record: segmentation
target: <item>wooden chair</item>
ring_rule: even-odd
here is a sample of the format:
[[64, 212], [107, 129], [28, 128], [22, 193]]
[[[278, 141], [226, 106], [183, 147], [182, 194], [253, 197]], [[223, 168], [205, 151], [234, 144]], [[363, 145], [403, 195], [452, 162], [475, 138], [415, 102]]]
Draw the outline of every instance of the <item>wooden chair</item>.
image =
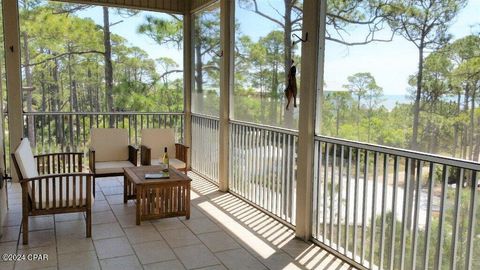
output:
[[89, 151], [89, 165], [90, 169], [94, 174], [94, 195], [95, 193], [95, 178], [117, 176], [123, 176], [124, 174], [123, 168], [137, 166], [138, 154], [138, 148], [132, 145], [129, 145], [129, 138], [127, 129], [107, 128], [93, 128], [91, 131], [91, 143]]
[[94, 201], [91, 190], [93, 174], [82, 172], [83, 153], [55, 153], [38, 155], [34, 156], [31, 149], [29, 140], [25, 138], [21, 142], [17, 149], [11, 155], [14, 166], [18, 175], [22, 190], [22, 217], [23, 245], [28, 244], [29, 216], [45, 215], [78, 212], [86, 212], [86, 237], [91, 237], [91, 208]]
[[187, 173], [188, 167], [187, 157], [188, 157], [188, 147], [179, 143], [175, 143], [175, 135], [173, 129], [165, 129], [156, 128], [152, 129], [143, 129], [141, 132], [141, 165], [159, 165], [163, 156], [165, 147], [167, 147], [170, 165], [176, 169]]

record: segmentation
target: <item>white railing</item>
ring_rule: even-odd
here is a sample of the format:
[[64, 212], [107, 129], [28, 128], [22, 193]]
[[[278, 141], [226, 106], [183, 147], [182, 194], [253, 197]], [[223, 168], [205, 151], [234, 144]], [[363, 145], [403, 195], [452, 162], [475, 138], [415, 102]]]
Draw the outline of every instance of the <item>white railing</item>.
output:
[[480, 168], [479, 163], [443, 157], [405, 150], [366, 144], [326, 137], [315, 137], [315, 168], [313, 206], [313, 238], [322, 244], [336, 251], [344, 257], [354, 261], [360, 265], [372, 269], [480, 269], [480, 214], [477, 207], [480, 203], [478, 175]]
[[295, 224], [296, 169], [298, 136], [295, 131], [237, 121], [230, 121], [230, 191], [257, 205], [290, 224]]
[[218, 117], [196, 114], [192, 114], [192, 146], [191, 150], [192, 158], [192, 170], [213, 182], [218, 184], [219, 158], [219, 122]]

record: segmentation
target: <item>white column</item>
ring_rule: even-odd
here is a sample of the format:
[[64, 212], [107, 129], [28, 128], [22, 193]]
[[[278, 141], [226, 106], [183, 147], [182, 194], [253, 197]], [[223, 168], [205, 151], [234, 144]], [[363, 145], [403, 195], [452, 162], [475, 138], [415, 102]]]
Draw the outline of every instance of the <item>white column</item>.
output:
[[297, 165], [296, 230], [296, 236], [305, 240], [310, 239], [312, 228], [311, 224], [312, 216], [312, 183], [314, 175], [314, 147], [315, 125], [317, 90], [323, 91], [323, 73], [324, 59], [326, 4], [326, 0], [305, 0], [303, 8], [304, 12], [303, 17], [303, 38], [305, 39], [308, 32], [308, 40], [302, 44], [301, 76], [299, 124], [299, 143]]
[[[20, 50], [19, 19], [18, 5], [16, 0], [2, 0], [3, 12], [3, 20], [5, 55], [7, 100], [8, 120], [10, 147], [10, 151], [13, 151], [18, 146], [23, 135], [23, 110], [21, 86]], [[15, 182], [19, 180], [12, 165], [10, 166], [12, 176]], [[5, 154], [10, 155], [10, 153]]]
[[221, 59], [220, 82], [220, 97], [219, 120], [219, 189], [222, 191], [228, 191], [229, 187], [229, 129], [230, 107], [230, 93], [233, 86], [233, 57], [234, 35], [234, 0], [220, 0], [220, 18], [221, 46], [223, 54]]
[[[192, 36], [193, 24], [193, 17], [189, 9], [187, 9], [184, 15], [183, 22], [183, 34], [184, 38], [183, 51], [184, 87], [184, 145], [191, 147], [192, 145], [192, 136], [191, 113], [191, 101], [192, 85], [193, 81], [192, 78], [193, 66], [192, 68], [193, 62], [192, 58], [193, 56]], [[188, 164], [186, 164], [187, 168], [190, 168], [191, 164], [191, 149], [189, 149], [188, 154]]]

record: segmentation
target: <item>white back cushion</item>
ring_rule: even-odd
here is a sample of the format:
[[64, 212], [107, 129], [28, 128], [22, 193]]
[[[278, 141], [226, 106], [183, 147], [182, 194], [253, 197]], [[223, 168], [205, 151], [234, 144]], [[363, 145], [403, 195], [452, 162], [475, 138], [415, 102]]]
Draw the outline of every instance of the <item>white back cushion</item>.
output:
[[163, 157], [164, 152], [164, 148], [167, 147], [167, 151], [170, 158], [175, 158], [175, 137], [173, 129], [167, 129], [154, 128], [150, 129], [143, 129], [141, 132], [141, 144], [151, 148], [151, 159], [158, 159]]
[[30, 144], [29, 140], [26, 138], [24, 138], [19, 145], [14, 153], [16, 159], [20, 170], [22, 174], [23, 178], [30, 178], [39, 176], [35, 160]]
[[95, 151], [95, 162], [108, 161], [123, 161], [128, 160], [128, 150], [129, 138], [128, 133], [126, 129], [106, 128], [93, 128], [91, 131], [91, 146]]

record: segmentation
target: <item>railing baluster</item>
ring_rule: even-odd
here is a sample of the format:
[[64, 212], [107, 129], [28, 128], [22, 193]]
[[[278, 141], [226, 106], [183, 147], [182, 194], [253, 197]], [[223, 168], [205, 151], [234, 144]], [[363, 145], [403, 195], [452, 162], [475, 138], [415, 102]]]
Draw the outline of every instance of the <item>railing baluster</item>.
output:
[[430, 162], [429, 168], [428, 187], [428, 192], [426, 222], [426, 235], [424, 245], [424, 269], [428, 269], [429, 258], [429, 251], [430, 243], [429, 245], [431, 235], [430, 231], [431, 221], [432, 203], [432, 199], [434, 183], [433, 178], [435, 166], [433, 162]]
[[385, 249], [385, 232], [386, 228], [385, 227], [386, 216], [387, 198], [388, 172], [388, 162], [389, 156], [388, 154], [384, 154], [384, 159], [383, 166], [384, 170], [383, 175], [383, 180], [382, 201], [381, 226], [380, 252], [380, 261], [379, 265], [380, 269], [384, 269], [383, 268]]
[[[461, 200], [461, 196], [460, 192], [463, 184], [464, 172], [464, 168], [457, 168], [461, 170], [460, 171], [458, 180], [456, 184], [455, 199], [454, 215], [452, 244], [451, 249], [450, 269], [455, 270], [457, 266], [456, 267], [457, 262], [456, 257], [457, 259], [457, 243], [459, 228], [460, 204]], [[431, 209], [430, 208], [431, 201], [429, 201], [429, 215], [426, 217], [429, 218]], [[427, 221], [427, 226], [430, 224]], [[429, 228], [427, 227], [427, 233]], [[428, 235], [427, 238], [428, 240]], [[427, 255], [428, 257], [428, 252]]]
[[344, 254], [346, 255], [348, 254], [349, 246], [349, 239], [350, 229], [349, 231], [350, 223], [349, 225], [350, 217], [350, 200], [351, 172], [352, 152], [352, 148], [348, 146], [348, 158], [346, 176], [346, 207], [345, 216], [346, 214], [345, 223], [345, 250]]
[[364, 171], [363, 188], [363, 192], [361, 193], [363, 198], [362, 211], [362, 231], [361, 258], [361, 262], [363, 265], [365, 260], [366, 238], [366, 229], [367, 217], [368, 189], [368, 165], [369, 153], [366, 149], [364, 152]]
[[403, 223], [401, 235], [401, 248], [400, 265], [400, 269], [403, 270], [405, 266], [405, 256], [406, 242], [407, 220], [408, 220], [407, 215], [409, 213], [407, 207], [408, 209], [408, 203], [409, 199], [408, 195], [410, 188], [410, 180], [411, 158], [406, 158], [405, 176], [404, 189], [402, 219]]
[[343, 177], [342, 172], [344, 157], [344, 147], [342, 144], [340, 147], [340, 157], [338, 169], [338, 175], [339, 183], [337, 205], [338, 203], [337, 210], [337, 250], [340, 250], [341, 244], [341, 229], [342, 209], [342, 202], [343, 182]]
[[319, 239], [318, 231], [319, 223], [319, 215], [320, 209], [319, 202], [320, 192], [319, 187], [321, 184], [321, 182], [319, 178], [319, 168], [321, 168], [321, 164], [318, 163], [321, 159], [319, 156], [321, 152], [319, 149], [320, 149], [321, 142], [319, 141], [314, 141], [314, 162], [317, 162], [314, 166], [314, 175], [313, 188], [313, 192], [312, 219], [313, 217], [314, 221], [312, 224], [312, 231], [313, 237]]
[[354, 208], [353, 229], [353, 256], [352, 256], [356, 261], [357, 247], [357, 224], [358, 204], [358, 188], [359, 184], [360, 164], [360, 149], [356, 148], [356, 153], [355, 164], [356, 162], [355, 169], [355, 181], [354, 202]]
[[282, 182], [281, 175], [281, 171], [282, 165], [280, 161], [280, 144], [281, 146], [280, 139], [280, 133], [277, 133], [277, 139], [275, 145], [277, 152], [275, 156], [276, 164], [275, 169], [276, 179], [275, 184], [276, 188], [275, 197], [275, 203], [276, 205], [275, 210], [276, 208], [275, 214], [278, 216], [282, 215], [281, 214], [281, 199], [283, 199], [281, 196], [281, 180]]
[[448, 168], [445, 164], [442, 168], [442, 184], [440, 202], [440, 208], [439, 227], [438, 231], [436, 252], [435, 265], [435, 269], [439, 269], [441, 268], [443, 248], [443, 242], [444, 244], [443, 237], [444, 227], [445, 213], [445, 209], [446, 197], [448, 185]]
[[393, 186], [392, 207], [392, 220], [390, 244], [390, 248], [389, 267], [392, 270], [394, 267], [395, 244], [396, 242], [396, 219], [397, 213], [396, 209], [397, 207], [398, 175], [399, 167], [399, 157], [395, 155], [394, 160], [394, 165]]
[[473, 247], [474, 249], [473, 243], [475, 235], [475, 222], [477, 206], [477, 180], [476, 171], [472, 171], [472, 174], [470, 190], [471, 194], [470, 195], [470, 211], [468, 224], [467, 249], [466, 266], [465, 264], [466, 270], [472, 269], [472, 259]]
[[247, 146], [246, 133], [247, 127], [243, 126], [241, 127], [242, 145], [243, 155], [242, 164], [242, 168], [244, 168], [242, 171], [242, 179], [241, 177], [242, 185], [242, 194], [246, 199], [248, 195], [247, 192], [247, 180], [248, 182], [247, 175], [248, 170], [247, 165]]
[[410, 269], [414, 269], [416, 266], [416, 253], [417, 249], [418, 229], [418, 223], [420, 208], [421, 185], [422, 177], [423, 166], [423, 161], [417, 161], [416, 185], [415, 198], [414, 222], [413, 227], [413, 237], [411, 250], [412, 258]]
[[288, 135], [283, 133], [282, 157], [282, 207], [282, 215], [281, 217], [285, 220], [286, 220], [287, 214], [287, 203], [286, 198], [287, 190], [286, 192], [287, 179], [288, 171], [287, 173], [288, 167], [289, 166], [285, 166], [285, 165], [287, 161], [287, 141]]
[[329, 157], [329, 153], [328, 148], [329, 150], [329, 144], [325, 142], [325, 155], [324, 153], [325, 159], [325, 164], [323, 173], [324, 177], [324, 181], [323, 206], [323, 233], [322, 233], [324, 241], [326, 241], [326, 229], [327, 231], [326, 225], [327, 217], [326, 212], [327, 206], [327, 202], [328, 182], [328, 175]]
[[370, 268], [373, 268], [375, 259], [374, 257], [375, 255], [375, 247], [376, 225], [376, 210], [377, 201], [378, 171], [378, 160], [379, 156], [378, 152], [374, 152], [373, 174], [373, 185], [372, 204], [372, 208], [371, 229], [370, 250], [370, 255], [369, 264]]
[[270, 195], [270, 200], [268, 205], [266, 206], [270, 208], [272, 213], [275, 213], [275, 201], [276, 197], [275, 190], [275, 181], [274, 177], [275, 173], [274, 153], [275, 145], [275, 133], [270, 131], [269, 145], [270, 143], [267, 154], [267, 158], [269, 165], [269, 170], [267, 173], [268, 176], [267, 189]]
[[329, 230], [330, 236], [329, 234], [330, 243], [333, 247], [334, 237], [334, 232], [333, 234], [334, 226], [334, 199], [335, 189], [334, 191], [335, 183], [335, 173], [337, 145], [333, 143], [332, 158], [331, 172], [330, 187], [330, 213]]
[[[268, 201], [268, 194], [265, 187], [266, 186], [266, 182], [265, 177], [268, 171], [268, 164], [264, 162], [262, 162], [262, 173], [260, 178], [262, 179], [261, 186], [262, 201], [261, 204], [263, 206], [267, 205]], [[261, 131], [262, 137], [262, 156], [264, 161], [265, 159], [266, 154], [266, 150], [268, 146], [267, 141], [267, 135], [266, 131]], [[289, 153], [288, 158], [292, 157], [291, 156], [291, 153]], [[288, 182], [287, 183], [287, 191], [288, 191]], [[287, 197], [289, 196], [289, 192], [288, 192], [287, 193]]]

